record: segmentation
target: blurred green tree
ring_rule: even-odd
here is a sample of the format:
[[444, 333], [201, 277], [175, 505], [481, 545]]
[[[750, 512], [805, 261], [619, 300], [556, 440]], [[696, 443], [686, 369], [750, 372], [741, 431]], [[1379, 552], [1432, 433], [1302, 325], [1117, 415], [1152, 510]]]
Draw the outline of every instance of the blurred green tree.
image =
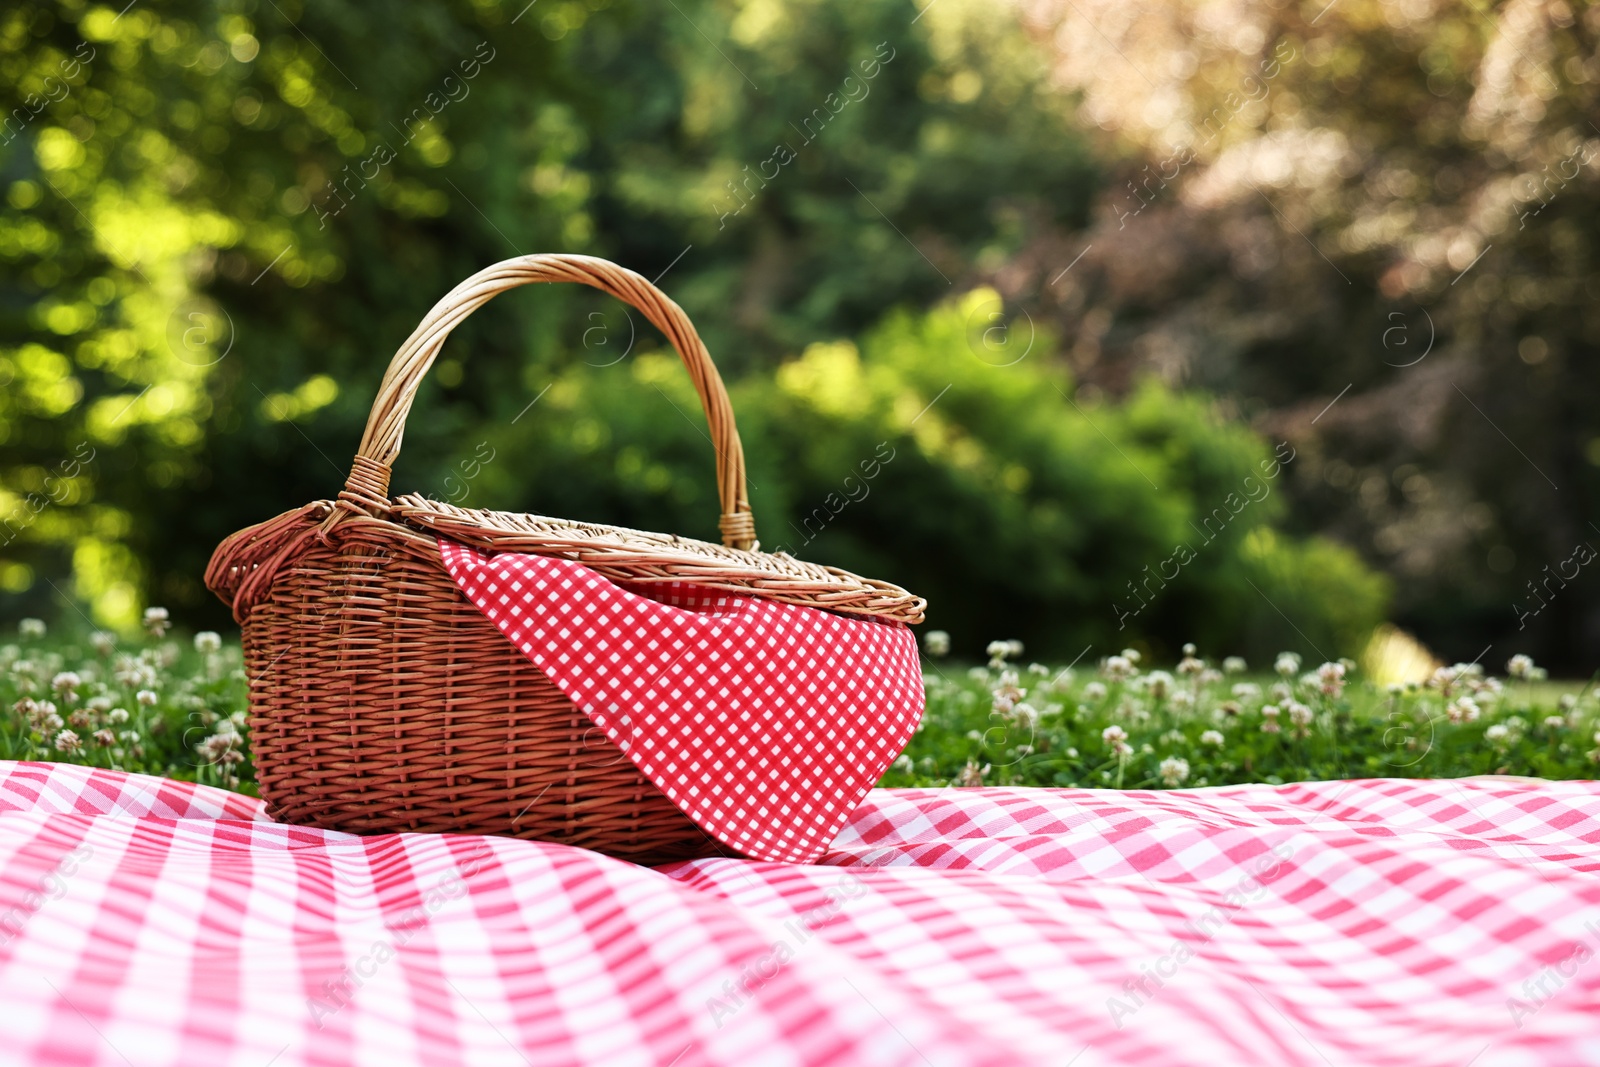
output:
[[[31, 611], [64, 573], [101, 619], [126, 624], [146, 595], [192, 611], [207, 602], [196, 578], [214, 541], [246, 520], [337, 488], [384, 360], [432, 302], [467, 274], [497, 259], [534, 250], [590, 251], [658, 276], [698, 320], [730, 375], [756, 369], [809, 340], [852, 332], [893, 304], [925, 302], [1022, 242], [1030, 217], [1067, 222], [1086, 205], [1093, 172], [1065, 121], [1066, 101], [1044, 89], [1044, 63], [1017, 26], [986, 18], [979, 4], [952, 2], [922, 18], [910, 3], [589, 3], [400, 5], [380, 16], [364, 5], [189, 1], [154, 9], [22, 2], [0, 14], [0, 108], [13, 119], [0, 132], [0, 291], [6, 311], [0, 351], [0, 512], [17, 516], [0, 571], [0, 586]], [[407, 476], [439, 484], [472, 425], [513, 419], [560, 364], [609, 339], [608, 359], [634, 324], [586, 293], [551, 292], [496, 302], [454, 338], [413, 436]], [[557, 489], [539, 503], [550, 510], [574, 509], [585, 494]]]

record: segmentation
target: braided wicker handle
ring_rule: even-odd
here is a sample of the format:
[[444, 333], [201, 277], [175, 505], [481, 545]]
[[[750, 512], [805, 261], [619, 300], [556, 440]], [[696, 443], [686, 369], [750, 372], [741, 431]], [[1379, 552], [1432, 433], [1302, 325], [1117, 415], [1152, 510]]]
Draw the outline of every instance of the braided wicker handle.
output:
[[705, 411], [716, 456], [721, 516], [719, 525], [725, 545], [743, 550], [755, 547], [755, 532], [747, 494], [742, 447], [725, 387], [701, 339], [683, 310], [642, 276], [602, 259], [580, 255], [539, 254], [503, 261], [468, 278], [439, 301], [394, 356], [381, 384], [340, 502], [343, 509], [374, 514], [389, 510], [388, 485], [393, 462], [398, 455], [407, 417], [418, 387], [454, 327], [497, 293], [533, 282], [576, 282], [604, 291], [635, 307], [670, 340], [690, 374]]

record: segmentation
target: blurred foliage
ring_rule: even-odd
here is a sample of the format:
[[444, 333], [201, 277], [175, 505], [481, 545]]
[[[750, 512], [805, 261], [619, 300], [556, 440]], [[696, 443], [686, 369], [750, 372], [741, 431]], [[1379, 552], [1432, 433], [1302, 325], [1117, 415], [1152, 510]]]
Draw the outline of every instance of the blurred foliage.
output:
[[[1341, 547], [1286, 535], [1280, 492], [1234, 506], [1278, 453], [1197, 396], [1145, 384], [1115, 402], [1063, 372], [1049, 336], [986, 290], [1044, 234], [1082, 230], [1102, 179], [1044, 50], [1021, 21], [974, 0], [927, 5], [851, 0], [404, 4], [200, 2], [118, 8], [70, 2], [11, 4], [0, 23], [0, 382], [0, 516], [11, 515], [0, 571], [4, 613], [58, 613], [75, 599], [106, 625], [127, 627], [152, 600], [215, 624], [226, 618], [198, 581], [212, 546], [233, 529], [338, 490], [386, 358], [439, 296], [482, 265], [524, 251], [602, 254], [657, 279], [693, 316], [730, 381], [750, 454], [753, 502], [767, 544], [906, 584], [934, 600], [934, 619], [965, 641], [1019, 629], [1061, 655], [1136, 630], [1167, 646], [1191, 637], [1251, 652], [1285, 643], [1286, 618], [1310, 651], [1353, 652], [1381, 614], [1386, 588]], [[714, 536], [710, 459], [691, 391], [645, 324], [584, 290], [543, 288], [498, 300], [456, 331], [416, 404], [394, 485], [464, 502]], [[1184, 543], [1196, 558], [1151, 582]]]
[[[1293, 625], [1307, 651], [1357, 650], [1382, 615], [1388, 590], [1348, 549], [1324, 541], [1291, 539], [1277, 530], [1284, 506], [1272, 487], [1292, 465], [1248, 430], [1220, 418], [1204, 398], [1175, 394], [1152, 382], [1124, 403], [1076, 402], [1047, 336], [1029, 333], [1025, 319], [992, 326], [1001, 306], [992, 290], [979, 289], [923, 313], [897, 312], [860, 340], [816, 343], [768, 375], [748, 375], [731, 390], [750, 458], [751, 494], [764, 547], [896, 581], [931, 600], [929, 620], [971, 651], [994, 632], [1026, 632], [1042, 651], [1067, 656], [1144, 634], [1174, 647], [1193, 633], [1250, 652], [1275, 649]], [[497, 459], [483, 466], [461, 499], [545, 499], [566, 490], [580, 514], [609, 514], [628, 524], [712, 534], [717, 507], [695, 395], [676, 359], [658, 353], [633, 357], [630, 374], [577, 366], [556, 379], [531, 416], [485, 438]], [[499, 460], [501, 454], [548, 457], [537, 471]]]
[[[1073, 369], [1084, 383], [1119, 392], [1152, 372], [1173, 386], [1210, 390], [1264, 435], [1289, 439], [1303, 456], [1290, 480], [1292, 529], [1329, 533], [1395, 577], [1395, 620], [1451, 659], [1515, 646], [1536, 651], [1557, 670], [1586, 673], [1600, 638], [1600, 586], [1573, 558], [1600, 547], [1600, 257], [1600, 5], [1553, 0], [1450, 4], [1419, 0], [1220, 4], [1141, 0], [1042, 0], [1026, 9], [1031, 26], [1053, 53], [1058, 83], [1081, 94], [1080, 125], [1093, 130], [1107, 177], [1087, 230], [1043, 231], [993, 279], [1008, 300], [1061, 327]], [[1060, 269], [1088, 246], [1092, 250], [1056, 285]]]

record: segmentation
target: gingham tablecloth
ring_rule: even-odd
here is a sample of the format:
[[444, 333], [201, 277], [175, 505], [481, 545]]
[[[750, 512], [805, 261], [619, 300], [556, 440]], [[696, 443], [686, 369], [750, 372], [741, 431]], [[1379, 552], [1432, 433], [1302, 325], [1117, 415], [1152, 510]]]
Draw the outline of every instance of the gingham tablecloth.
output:
[[0, 764], [0, 1063], [154, 1065], [412, 1064], [865, 1065], [1069, 1064], [1558, 1065], [1600, 1063], [1600, 787], [1593, 783], [1370, 781], [1145, 793], [1014, 789], [873, 791], [818, 866], [714, 858], [649, 870], [564, 846], [468, 836], [355, 836], [270, 823], [254, 801], [208, 788], [59, 764]]

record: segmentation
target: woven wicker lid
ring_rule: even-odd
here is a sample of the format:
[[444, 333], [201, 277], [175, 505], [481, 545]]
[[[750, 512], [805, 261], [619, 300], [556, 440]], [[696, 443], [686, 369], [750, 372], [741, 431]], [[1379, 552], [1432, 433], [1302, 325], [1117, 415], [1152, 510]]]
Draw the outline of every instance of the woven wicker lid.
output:
[[485, 552], [522, 552], [567, 558], [582, 563], [618, 583], [685, 582], [797, 604], [915, 624], [922, 622], [926, 601], [890, 583], [864, 578], [844, 570], [799, 560], [787, 554], [738, 549], [675, 535], [528, 514], [461, 508], [413, 494], [396, 499], [392, 514], [395, 520]]

